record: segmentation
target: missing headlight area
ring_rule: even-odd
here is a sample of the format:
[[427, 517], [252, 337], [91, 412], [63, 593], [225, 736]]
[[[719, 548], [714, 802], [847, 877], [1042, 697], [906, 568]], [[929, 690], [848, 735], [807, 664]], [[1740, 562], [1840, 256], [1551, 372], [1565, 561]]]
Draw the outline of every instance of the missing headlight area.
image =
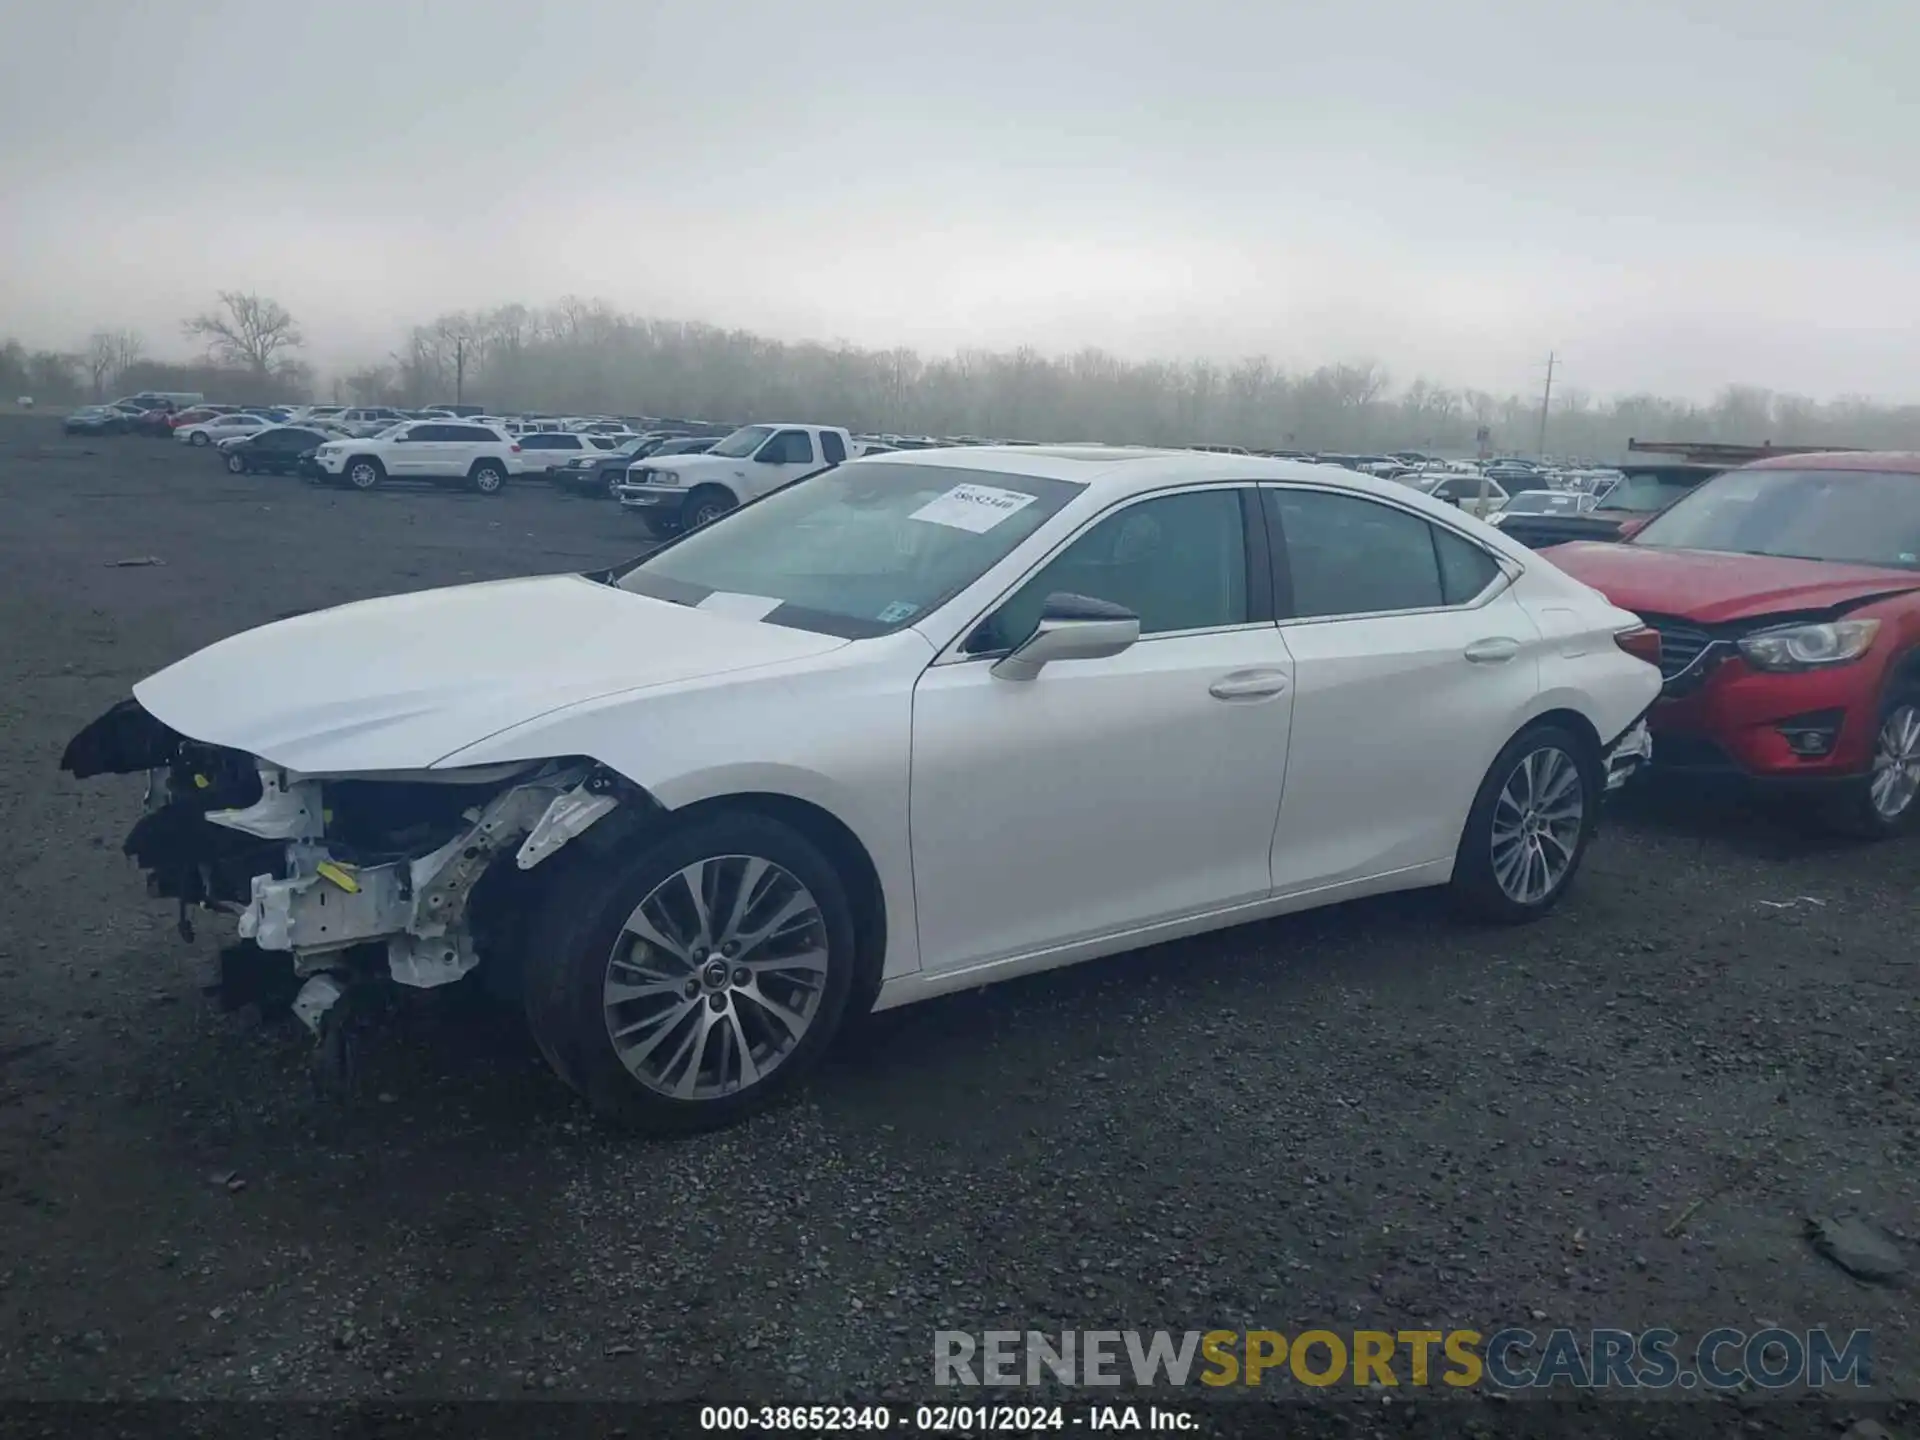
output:
[[290, 957], [294, 974], [309, 980], [294, 1011], [314, 1029], [340, 988], [331, 978], [317, 991], [313, 980], [349, 969], [349, 957], [377, 947], [393, 982], [426, 990], [459, 980], [479, 965], [483, 948], [471, 902], [489, 871], [534, 869], [626, 801], [647, 802], [646, 796], [593, 762], [578, 758], [482, 768], [371, 774], [302, 775], [237, 751], [197, 743], [170, 730], [133, 701], [126, 700], [74, 736], [61, 767], [75, 776], [147, 772], [147, 807], [123, 849], [147, 872], [150, 892], [179, 902], [182, 934], [191, 939], [190, 910], [203, 907], [236, 915], [238, 935], [262, 951]]

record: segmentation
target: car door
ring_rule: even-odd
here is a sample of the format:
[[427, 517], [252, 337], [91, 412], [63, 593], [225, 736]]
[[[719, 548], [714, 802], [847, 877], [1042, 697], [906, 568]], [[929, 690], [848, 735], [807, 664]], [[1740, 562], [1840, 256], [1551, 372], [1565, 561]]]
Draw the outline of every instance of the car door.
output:
[[[1270, 582], [1253, 488], [1215, 485], [1131, 500], [1091, 522], [988, 615], [957, 650], [929, 667], [915, 687], [909, 827], [923, 968], [931, 971], [959, 969], [1263, 900], [1270, 888], [1269, 858], [1288, 749], [1291, 664], [1272, 619]], [[1031, 633], [1047, 595], [1062, 591], [1112, 601], [1140, 616], [1142, 639], [1116, 657], [1051, 663], [1031, 682], [993, 676], [993, 661]]]
[[1474, 794], [1539, 687], [1540, 631], [1512, 591], [1509, 575], [1491, 552], [1465, 534], [1405, 507], [1360, 493], [1301, 485], [1263, 486], [1279, 630], [1294, 665], [1292, 744], [1271, 857], [1275, 893], [1284, 894], [1375, 877], [1453, 856]]
[[813, 437], [808, 431], [800, 429], [785, 429], [777, 432], [764, 443], [754, 457], [755, 468], [759, 472], [751, 477], [763, 491], [775, 489], [818, 468]]
[[431, 446], [423, 435], [430, 427], [418, 424], [399, 430], [382, 442], [381, 453], [382, 464], [389, 475], [398, 478], [414, 478], [424, 474], [426, 455]]
[[412, 456], [417, 476], [442, 478], [463, 473], [466, 467], [463, 460], [466, 447], [460, 443], [465, 427], [439, 422], [429, 422], [413, 427], [413, 440], [418, 445]]

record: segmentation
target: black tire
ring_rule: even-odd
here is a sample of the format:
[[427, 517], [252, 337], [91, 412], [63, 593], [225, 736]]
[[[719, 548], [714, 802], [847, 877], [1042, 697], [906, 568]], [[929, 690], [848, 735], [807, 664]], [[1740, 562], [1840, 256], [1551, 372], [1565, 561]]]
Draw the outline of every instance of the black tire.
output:
[[231, 453], [226, 457], [225, 466], [229, 473], [236, 475], [245, 475], [250, 469], [249, 463], [244, 456], [236, 453]]
[[496, 495], [503, 489], [506, 482], [506, 471], [499, 462], [483, 461], [476, 463], [469, 472], [468, 481], [471, 488], [484, 495]]
[[719, 486], [700, 486], [688, 495], [680, 518], [686, 529], [693, 529], [709, 523], [737, 507], [737, 502], [730, 492]]
[[386, 478], [384, 467], [378, 459], [370, 456], [358, 456], [351, 459], [343, 469], [342, 477], [351, 488], [362, 491], [370, 491], [378, 487]]
[[211, 443], [208, 435], [204, 432], [196, 432], [190, 438], [190, 444], [197, 447], [205, 447]]
[[[1876, 803], [1873, 786], [1876, 770], [1871, 769], [1863, 776], [1846, 782], [1824, 808], [1822, 817], [1833, 831], [1858, 838], [1879, 841], [1911, 833], [1920, 822], [1920, 795], [1888, 796], [1896, 804], [1885, 806]], [[1875, 759], [1897, 742], [1898, 728], [1920, 716], [1920, 687], [1909, 683], [1890, 688], [1876, 714], [1874, 752]]]
[[[532, 923], [524, 973], [524, 1006], [534, 1038], [554, 1069], [601, 1117], [649, 1134], [685, 1134], [733, 1124], [791, 1091], [825, 1052], [845, 1013], [858, 962], [852, 910], [843, 884], [828, 858], [800, 832], [776, 820], [752, 813], [720, 810], [663, 833], [629, 853], [585, 861], [559, 879]], [[640, 1081], [620, 1059], [609, 1030], [604, 989], [628, 918], [655, 890], [685, 868], [718, 857], [757, 857], [777, 867], [812, 893], [827, 966], [810, 1022], [760, 1080], [705, 1099], [678, 1099]], [[665, 1037], [704, 1019], [711, 996], [660, 1032]], [[726, 991], [727, 1005], [739, 1005], [741, 1016], [763, 1013]], [[704, 1038], [695, 1053], [702, 1062], [709, 1056]]]
[[[1457, 906], [1473, 918], [1512, 925], [1535, 919], [1551, 910], [1571, 887], [1596, 828], [1606, 780], [1593, 744], [1562, 726], [1545, 721], [1525, 728], [1508, 743], [1496, 758], [1477, 792], [1458, 846], [1450, 889]], [[1552, 828], [1541, 829], [1537, 852], [1563, 864], [1542, 894], [1525, 898], [1515, 896], [1502, 882], [1495, 858], [1495, 817], [1500, 814], [1504, 820], [1513, 810], [1502, 798], [1525, 764], [1547, 756], [1559, 756], [1559, 761], [1538, 760], [1535, 765], [1569, 763], [1580, 802], [1577, 829], [1569, 822], [1557, 836]]]

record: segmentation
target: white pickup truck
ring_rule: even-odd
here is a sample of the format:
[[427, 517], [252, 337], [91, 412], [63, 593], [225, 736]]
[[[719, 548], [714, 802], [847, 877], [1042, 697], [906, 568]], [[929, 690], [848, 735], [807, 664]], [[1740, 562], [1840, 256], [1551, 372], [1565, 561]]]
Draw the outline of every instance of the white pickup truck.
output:
[[641, 516], [653, 534], [664, 536], [701, 525], [722, 514], [801, 477], [840, 464], [857, 451], [846, 429], [804, 424], [750, 424], [735, 431], [705, 453], [635, 462], [618, 491], [622, 507]]

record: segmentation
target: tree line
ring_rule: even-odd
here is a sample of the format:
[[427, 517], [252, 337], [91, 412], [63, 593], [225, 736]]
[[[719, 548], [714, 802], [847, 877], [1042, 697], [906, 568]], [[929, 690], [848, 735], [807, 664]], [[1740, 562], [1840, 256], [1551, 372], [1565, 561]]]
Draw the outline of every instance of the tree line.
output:
[[[1261, 356], [1237, 361], [1130, 361], [1096, 349], [1051, 356], [1031, 347], [925, 356], [909, 349], [782, 341], [739, 330], [628, 314], [603, 301], [569, 298], [549, 306], [452, 313], [413, 327], [388, 357], [341, 374], [321, 389], [336, 402], [410, 405], [462, 402], [518, 412], [641, 414], [722, 421], [786, 417], [844, 424], [857, 431], [1167, 445], [1218, 443], [1325, 451], [1425, 450], [1472, 454], [1483, 430], [1495, 453], [1530, 453], [1540, 445], [1541, 396], [1450, 386], [1420, 377], [1399, 385], [1378, 363], [1346, 362], [1290, 371]], [[191, 389], [241, 402], [316, 397], [299, 324], [277, 301], [244, 292], [223, 292], [216, 307], [182, 324], [206, 354], [192, 365], [154, 362], [131, 332], [99, 332], [68, 356], [0, 343], [0, 389], [62, 402], [113, 389]], [[1920, 408], [1849, 396], [1825, 401], [1732, 383], [1708, 404], [1644, 393], [1600, 399], [1574, 388], [1557, 392], [1545, 420], [1547, 453], [1597, 459], [1620, 456], [1630, 438], [1920, 448]]]

